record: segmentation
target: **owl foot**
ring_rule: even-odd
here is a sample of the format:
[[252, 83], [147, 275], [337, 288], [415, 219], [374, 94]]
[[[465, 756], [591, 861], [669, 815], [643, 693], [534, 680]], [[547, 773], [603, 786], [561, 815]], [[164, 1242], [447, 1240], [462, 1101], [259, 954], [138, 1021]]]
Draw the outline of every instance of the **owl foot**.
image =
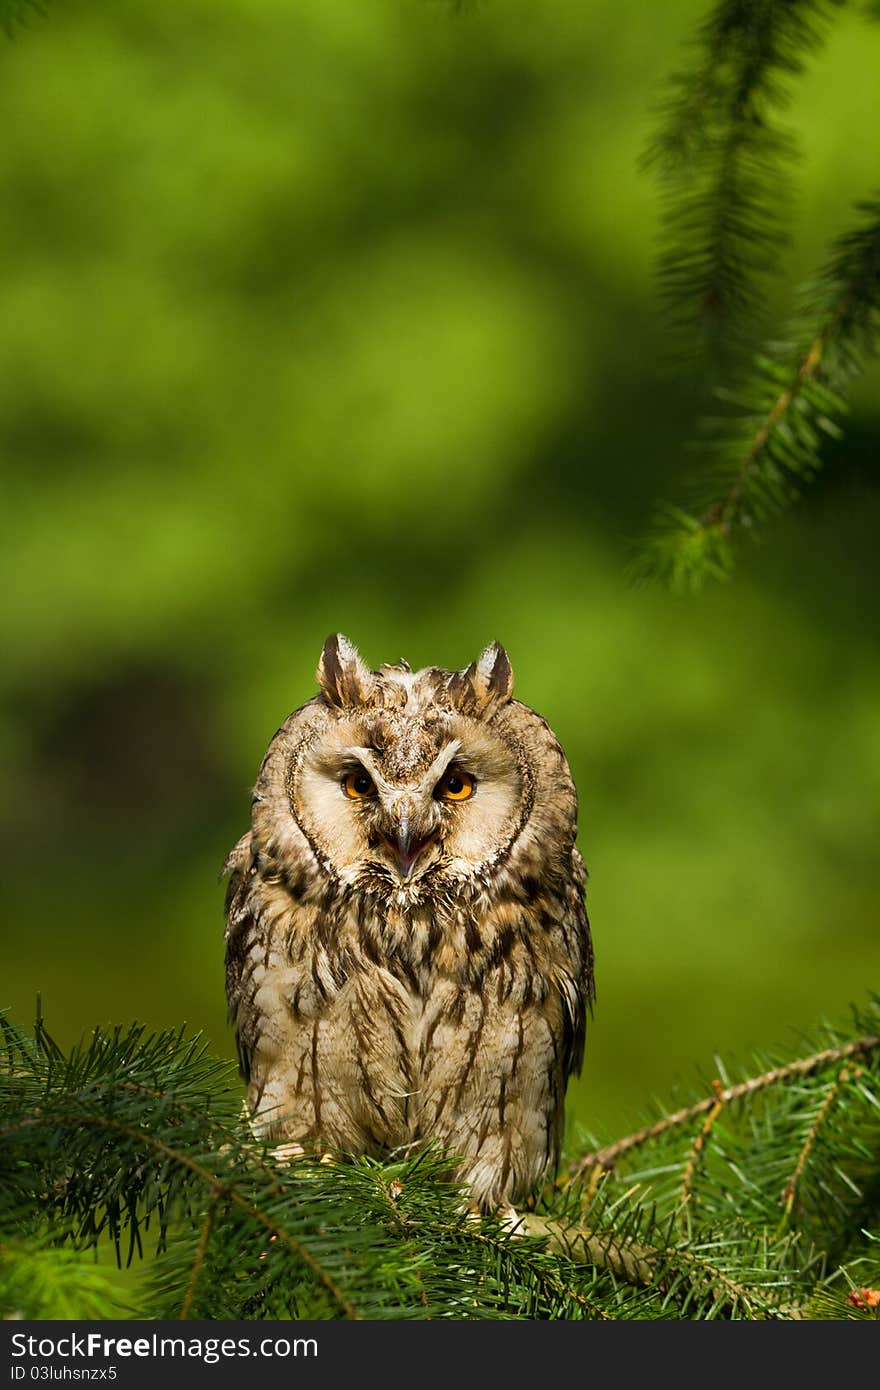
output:
[[[307, 1156], [307, 1152], [303, 1145], [295, 1141], [292, 1141], [275, 1146], [271, 1151], [271, 1155], [276, 1162], [283, 1164], [287, 1164], [293, 1161]], [[320, 1157], [319, 1162], [325, 1165], [332, 1165], [335, 1161], [333, 1154], [325, 1151]]]
[[271, 1154], [274, 1160], [281, 1164], [286, 1164], [305, 1156], [305, 1150], [303, 1146], [296, 1142], [289, 1142], [276, 1146], [271, 1150]]
[[[496, 1218], [509, 1235], [514, 1235], [518, 1236], [526, 1234], [526, 1218], [520, 1215], [512, 1204], [500, 1204], [495, 1211]], [[479, 1222], [483, 1214], [479, 1205], [474, 1199], [467, 1203], [465, 1215], [467, 1221]]]
[[496, 1215], [498, 1220], [511, 1236], [520, 1236], [526, 1233], [525, 1218], [518, 1213], [512, 1204], [502, 1204], [497, 1208]]

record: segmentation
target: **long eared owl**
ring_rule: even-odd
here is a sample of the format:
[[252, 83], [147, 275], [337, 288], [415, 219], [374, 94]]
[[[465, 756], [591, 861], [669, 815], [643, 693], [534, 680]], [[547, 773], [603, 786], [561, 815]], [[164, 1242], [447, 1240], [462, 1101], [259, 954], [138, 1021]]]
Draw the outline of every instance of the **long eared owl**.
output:
[[252, 825], [227, 859], [227, 995], [256, 1132], [313, 1151], [381, 1156], [437, 1141], [459, 1158], [459, 1173], [480, 1208], [493, 1209], [522, 1200], [556, 1170], [566, 1081], [582, 1062], [586, 1011], [593, 995], [593, 957], [584, 899], [585, 869], [575, 844], [577, 796], [563, 751], [542, 716], [511, 697], [513, 680], [508, 655], [494, 642], [465, 670], [412, 669], [404, 662], [370, 671], [346, 637], [328, 637], [317, 670], [320, 693], [290, 715], [268, 746], [253, 796]]

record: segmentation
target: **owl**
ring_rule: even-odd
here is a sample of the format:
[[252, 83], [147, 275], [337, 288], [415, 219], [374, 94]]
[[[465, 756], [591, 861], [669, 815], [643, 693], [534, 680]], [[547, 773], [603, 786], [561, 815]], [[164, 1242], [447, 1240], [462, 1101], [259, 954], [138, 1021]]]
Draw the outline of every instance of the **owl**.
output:
[[413, 1152], [433, 1140], [452, 1153], [477, 1209], [498, 1211], [525, 1201], [555, 1170], [559, 1155], [566, 1081], [582, 1064], [586, 1014], [593, 998], [593, 951], [584, 901], [585, 869], [576, 845], [576, 790], [561, 746], [541, 715], [512, 697], [512, 665], [497, 642], [463, 670], [413, 669], [404, 661], [371, 671], [342, 634], [327, 638], [317, 670], [319, 693], [291, 714], [270, 742], [253, 794], [251, 827], [229, 854], [226, 944], [227, 994], [253, 1126], [262, 1137], [311, 1152], [376, 1156]]

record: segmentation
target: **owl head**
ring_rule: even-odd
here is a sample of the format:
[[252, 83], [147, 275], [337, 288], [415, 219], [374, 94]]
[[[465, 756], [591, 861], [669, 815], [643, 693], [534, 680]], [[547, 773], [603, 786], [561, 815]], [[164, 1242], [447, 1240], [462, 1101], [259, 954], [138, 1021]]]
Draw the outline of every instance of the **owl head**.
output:
[[289, 717], [269, 746], [255, 791], [253, 823], [256, 843], [278, 864], [294, 862], [296, 843], [303, 836], [327, 877], [349, 889], [414, 904], [437, 895], [479, 891], [504, 868], [514, 870], [520, 883], [539, 862], [542, 879], [557, 859], [561, 876], [569, 870], [576, 814], [575, 792], [561, 748], [542, 717], [512, 698], [513, 676], [510, 662], [499, 642], [490, 643], [477, 660], [459, 671], [430, 667], [414, 672], [406, 662], [369, 669], [347, 637], [334, 633], [324, 644], [317, 670], [319, 694]]

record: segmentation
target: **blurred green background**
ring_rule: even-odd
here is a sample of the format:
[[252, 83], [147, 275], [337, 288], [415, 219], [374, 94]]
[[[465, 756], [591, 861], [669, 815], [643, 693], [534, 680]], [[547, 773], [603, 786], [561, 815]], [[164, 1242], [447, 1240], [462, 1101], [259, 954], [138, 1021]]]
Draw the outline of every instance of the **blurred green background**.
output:
[[[705, 8], [703, 0], [494, 2], [457, 12], [431, 0], [191, 0], [175, 6], [61, 0], [0, 51], [0, 453], [2, 464], [3, 1003], [27, 1023], [40, 990], [49, 1027], [65, 1042], [105, 1020], [191, 1025], [231, 1057], [223, 990], [222, 858], [247, 823], [250, 789], [269, 736], [312, 691], [315, 662], [327, 631], [344, 630], [370, 660], [463, 666], [494, 636], [509, 648], [520, 697], [543, 712], [560, 735], [577, 779], [598, 965], [598, 1006], [571, 1112], [584, 1127], [613, 1134], [714, 1056], [788, 1041], [823, 1016], [841, 1021], [879, 980], [877, 812], [880, 783], [880, 669], [876, 617], [880, 407], [876, 369], [860, 384], [845, 437], [801, 508], [744, 555], [733, 583], [691, 599], [628, 586], [625, 565], [658, 497], [679, 496], [698, 393], [663, 369], [669, 346], [652, 279], [658, 221], [657, 189], [636, 164], [652, 126], [651, 107]], [[797, 89], [790, 120], [804, 142], [789, 273], [809, 272], [878, 176], [867, 111], [876, 112], [880, 28], [847, 13]]]

